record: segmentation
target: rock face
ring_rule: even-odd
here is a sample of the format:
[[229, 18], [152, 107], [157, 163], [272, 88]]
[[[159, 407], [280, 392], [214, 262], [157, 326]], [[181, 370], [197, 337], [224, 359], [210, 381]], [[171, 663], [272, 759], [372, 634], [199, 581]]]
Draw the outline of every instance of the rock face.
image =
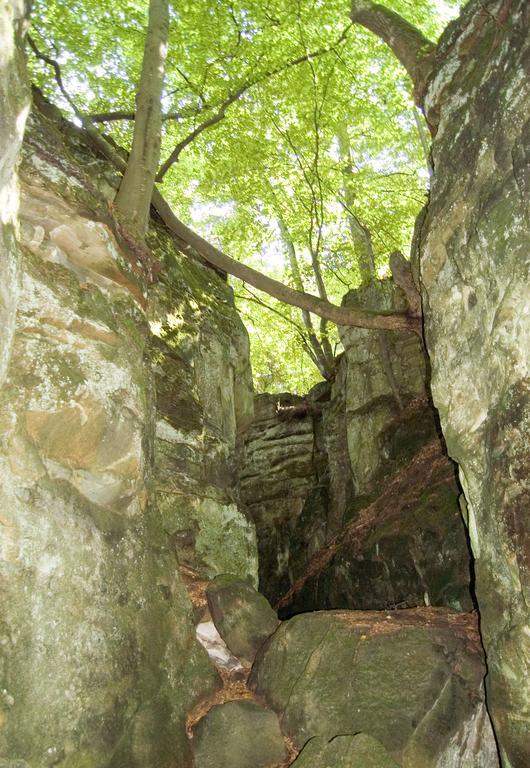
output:
[[237, 700], [214, 706], [195, 728], [193, 736], [193, 748], [195, 760], [195, 768], [276, 768], [287, 756], [285, 747], [277, 716], [271, 711], [250, 700]]
[[250, 679], [250, 685], [278, 713], [283, 730], [299, 748], [315, 735], [330, 739], [337, 735], [363, 732], [380, 741], [396, 761], [405, 768], [426, 768], [440, 766], [485, 768], [497, 766], [496, 749], [481, 690], [484, 671], [478, 631], [473, 616], [449, 612], [442, 609], [418, 609], [388, 613], [346, 611], [318, 612], [296, 616], [283, 624], [257, 658]]
[[0, 228], [0, 386], [4, 381], [11, 354], [18, 292], [19, 252], [16, 235], [19, 198], [17, 186], [16, 167], [29, 105], [29, 95], [25, 77], [23, 55], [19, 49], [24, 26], [24, 0], [15, 0], [9, 3], [3, 3], [0, 9], [0, 164], [0, 209], [2, 213]]
[[389, 755], [380, 742], [365, 734], [358, 734], [353, 736], [339, 735], [330, 740], [322, 737], [315, 737], [308, 742], [293, 764], [297, 768], [400, 768], [397, 764]]
[[213, 580], [207, 588], [208, 604], [213, 621], [220, 635], [232, 653], [237, 657], [251, 664], [259, 649], [278, 627], [278, 618], [265, 597], [255, 590], [247, 583], [229, 575], [222, 575]]
[[[302, 577], [319, 551], [362, 519], [362, 511], [374, 503], [392, 478], [400, 477], [433, 441], [442, 453], [435, 414], [428, 401], [424, 355], [419, 340], [411, 333], [380, 333], [352, 328], [340, 330], [345, 348], [333, 386], [319, 385], [306, 397], [262, 395], [256, 398], [255, 420], [247, 434], [242, 479], [242, 497], [256, 524], [260, 557], [260, 586], [273, 604]], [[396, 606], [447, 605], [464, 611], [471, 608], [469, 589], [469, 552], [457, 499], [459, 492], [449, 460], [442, 460], [436, 474], [432, 474], [429, 459], [415, 478], [401, 484], [399, 492], [388, 500], [375, 525], [353, 535], [353, 541], [343, 543], [284, 609], [284, 613], [324, 608], [383, 609]], [[389, 280], [354, 291], [345, 299], [348, 304], [382, 310], [402, 307], [404, 299]]]
[[521, 768], [530, 764], [530, 693], [523, 681], [528, 679], [529, 562], [528, 549], [529, 502], [528, 469], [530, 458], [528, 436], [530, 406], [528, 370], [530, 343], [528, 304], [529, 203], [530, 83], [528, 72], [530, 8], [526, 0], [507, 2], [470, 2], [460, 19], [442, 37], [438, 52], [439, 68], [428, 89], [425, 102], [427, 119], [438, 128], [432, 148], [435, 171], [427, 214], [420, 233], [421, 274], [427, 343], [432, 363], [432, 390], [450, 455], [458, 462], [467, 502], [470, 541], [475, 558], [476, 589], [481, 615], [481, 628], [487, 656], [489, 704], [506, 768]]
[[[325, 542], [326, 514], [323, 484], [319, 483], [319, 471], [326, 459], [316, 446], [313, 413], [302, 398], [287, 394], [278, 396], [265, 394], [255, 399], [255, 417], [245, 439], [245, 456], [241, 472], [241, 491], [242, 499], [256, 525], [260, 575], [260, 589], [273, 603], [291, 587], [290, 573], [291, 547], [298, 521], [310, 516], [312, 546], [316, 548]], [[292, 418], [288, 418], [296, 408], [302, 409]], [[307, 533], [302, 539], [310, 539]], [[312, 512], [306, 512], [309, 505]]]
[[181, 564], [191, 567], [204, 579], [229, 572], [257, 583], [257, 562], [254, 524], [241, 511], [238, 495], [237, 455], [242, 431], [253, 417], [253, 399], [248, 337], [233, 304], [231, 290], [214, 272], [183, 259], [176, 263], [174, 256], [174, 244], [160, 229], [155, 235], [154, 251], [165, 260], [160, 282], [150, 290], [148, 313], [151, 332], [151, 353], [154, 365], [158, 417], [156, 429], [156, 470], [155, 477], [157, 500], [164, 528], [171, 538]]
[[[10, 761], [25, 760], [34, 768], [58, 764], [63, 768], [95, 768], [111, 764], [146, 768], [185, 767], [192, 761], [184, 726], [188, 710], [219, 685], [218, 676], [195, 638], [190, 601], [177, 570], [182, 520], [192, 506], [199, 516], [211, 513], [211, 523], [197, 522], [198, 567], [219, 570], [228, 556], [242, 574], [256, 577], [253, 528], [238, 507], [233, 481], [222, 478], [235, 450], [238, 422], [251, 405], [246, 334], [234, 310], [229, 288], [213, 271], [180, 256], [164, 231], [154, 226], [152, 253], [168, 267], [163, 280], [149, 297], [140, 264], [118, 244], [106, 206], [114, 193], [117, 176], [88, 150], [85, 137], [53, 115], [35, 114], [26, 138], [21, 173], [22, 188], [21, 221], [23, 255], [13, 351], [2, 395], [0, 417], [3, 438], [0, 453], [1, 501], [0, 754]], [[197, 494], [208, 464], [206, 495]], [[187, 426], [178, 400], [189, 403]], [[160, 507], [152, 490], [163, 487]], [[229, 407], [237, 398], [241, 408]]]

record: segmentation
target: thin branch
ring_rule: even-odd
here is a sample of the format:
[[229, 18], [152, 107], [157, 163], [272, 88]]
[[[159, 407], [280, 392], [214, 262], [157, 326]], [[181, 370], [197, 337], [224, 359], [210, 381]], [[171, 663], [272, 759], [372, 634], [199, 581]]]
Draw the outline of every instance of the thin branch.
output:
[[53, 68], [55, 79], [61, 93], [74, 112], [76, 116], [82, 119], [81, 113], [65, 88], [59, 63], [55, 60], [40, 50], [30, 34], [28, 33], [26, 37], [30, 47], [33, 52], [38, 59], [49, 65]]
[[[277, 315], [283, 320], [293, 325], [297, 334], [299, 335], [301, 343], [311, 360], [320, 371], [318, 360], [315, 354], [311, 348], [305, 335], [303, 330], [299, 325], [289, 318], [283, 315], [280, 311], [269, 305], [250, 292], [247, 286], [243, 285], [244, 289], [251, 295], [243, 296], [236, 293], [236, 298], [254, 303], [271, 312]], [[253, 320], [252, 316], [247, 311], [246, 315], [252, 320]]]
[[333, 45], [310, 52], [296, 58], [280, 66], [267, 71], [258, 77], [248, 81], [228, 95], [215, 114], [211, 116], [200, 124], [187, 136], [177, 144], [158, 172], [156, 180], [160, 182], [171, 167], [177, 162], [182, 151], [196, 138], [204, 131], [217, 124], [225, 117], [227, 109], [236, 101], [240, 99], [249, 89], [264, 82], [273, 77], [314, 58], [327, 54], [333, 50], [345, 40], [348, 32], [352, 25], [350, 24], [343, 31]]

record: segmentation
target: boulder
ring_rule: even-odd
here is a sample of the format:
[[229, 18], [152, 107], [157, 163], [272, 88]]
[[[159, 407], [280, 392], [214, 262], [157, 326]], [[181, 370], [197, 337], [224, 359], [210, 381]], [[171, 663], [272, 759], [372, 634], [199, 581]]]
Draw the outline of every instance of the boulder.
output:
[[483, 681], [484, 665], [475, 616], [441, 609], [428, 608], [389, 612], [332, 611], [301, 614], [284, 623], [258, 655], [248, 684], [279, 714], [284, 733], [300, 748], [316, 735], [331, 739], [338, 734], [365, 733], [378, 740], [404, 768], [416, 768], [496, 765], [495, 748], [490, 724], [484, 713]]
[[194, 754], [196, 768], [274, 768], [285, 759], [287, 755], [277, 716], [271, 711], [250, 700], [234, 700], [212, 707], [207, 714], [194, 729], [192, 746]]
[[392, 759], [382, 744], [372, 737], [365, 734], [358, 734], [354, 735], [341, 735], [329, 740], [324, 737], [315, 737], [309, 741], [293, 764], [294, 768], [399, 768], [398, 764]]
[[230, 575], [221, 575], [210, 583], [207, 590], [207, 598], [212, 619], [219, 633], [233, 654], [243, 660], [252, 663], [260, 647], [277, 629], [279, 622], [276, 614], [265, 597], [258, 592], [248, 583]]

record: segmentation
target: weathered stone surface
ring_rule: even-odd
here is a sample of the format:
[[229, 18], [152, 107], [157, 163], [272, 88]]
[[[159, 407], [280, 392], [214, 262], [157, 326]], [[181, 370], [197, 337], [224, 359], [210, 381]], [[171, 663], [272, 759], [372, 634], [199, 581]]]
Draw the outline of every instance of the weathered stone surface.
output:
[[29, 106], [29, 95], [25, 75], [21, 41], [24, 25], [25, 3], [21, 0], [14, 0], [8, 3], [3, 3], [0, 9], [0, 207], [1, 214], [0, 227], [0, 386], [4, 380], [11, 354], [18, 292], [19, 252], [16, 235], [19, 198], [17, 183], [16, 166]]
[[[291, 395], [265, 395], [255, 397], [255, 418], [245, 437], [245, 455], [241, 471], [241, 497], [256, 527], [258, 545], [260, 576], [260, 590], [272, 601], [277, 600], [290, 586], [289, 566], [291, 545], [297, 523], [308, 504], [319, 505], [321, 500], [312, 490], [318, 485], [320, 458], [315, 441], [313, 413], [307, 409], [303, 398]], [[325, 540], [326, 510], [321, 506], [318, 514], [312, 515], [312, 535], [302, 538], [313, 541], [312, 546], [316, 547]], [[292, 409], [303, 408], [291, 418]]]
[[241, 434], [253, 416], [253, 399], [248, 336], [234, 307], [231, 289], [211, 270], [187, 259], [176, 257], [173, 242], [159, 232], [156, 239], [156, 252], [164, 258], [164, 266], [159, 283], [151, 290], [148, 314], [152, 333], [151, 354], [154, 364], [157, 395], [158, 418], [156, 434], [156, 478], [157, 498], [165, 529], [172, 538], [180, 562], [195, 569], [200, 576], [210, 579], [221, 573], [230, 572], [257, 583], [256, 529], [239, 502], [238, 454]]
[[[414, 333], [386, 333], [356, 328], [341, 328], [340, 332], [345, 351], [346, 379], [343, 384], [347, 422], [347, 440], [352, 474], [357, 494], [371, 494], [379, 481], [385, 437], [402, 408], [416, 398], [426, 396], [426, 378], [425, 359], [420, 340]], [[344, 305], [382, 311], [403, 310], [406, 305], [400, 291], [390, 279], [371, 283], [347, 294], [342, 301]]]
[[[394, 334], [351, 328], [341, 330], [346, 352], [340, 359], [334, 384], [319, 386], [305, 397], [262, 395], [256, 399], [256, 419], [247, 434], [242, 479], [242, 497], [256, 523], [260, 558], [260, 588], [274, 604], [303, 576], [313, 556], [356, 519], [380, 495], [390, 479], [406, 469], [426, 444], [439, 439], [436, 417], [427, 397], [424, 357], [419, 339], [412, 333]], [[281, 615], [323, 608], [379, 609], [423, 605], [445, 605], [460, 610], [471, 610], [469, 553], [458, 503], [459, 491], [450, 462], [446, 460], [437, 475], [429, 478], [426, 470], [414, 489], [407, 487], [388, 506], [389, 520], [381, 519], [360, 544], [356, 536], [355, 547], [346, 545], [304, 587]], [[385, 311], [403, 308], [403, 297], [390, 281], [379, 281], [349, 294], [345, 303]], [[391, 516], [399, 504], [403, 507], [398, 518]]]
[[[150, 244], [155, 258], [170, 261], [164, 282], [157, 286], [152, 309], [139, 265], [118, 245], [106, 205], [115, 192], [116, 174], [90, 152], [82, 133], [52, 116], [35, 115], [25, 142], [22, 178], [21, 230], [24, 249], [16, 331], [0, 411], [3, 440], [0, 452], [1, 500], [0, 755], [8, 761], [25, 761], [34, 768], [60, 763], [63, 768], [96, 768], [110, 765], [148, 768], [190, 765], [191, 756], [184, 726], [189, 709], [219, 686], [218, 676], [195, 638], [191, 606], [177, 569], [178, 546], [166, 497], [158, 508], [153, 486], [163, 483], [163, 461], [155, 460], [155, 425], [169, 470], [181, 467], [172, 477], [171, 502], [177, 509], [182, 498], [211, 515], [208, 543], [213, 572], [224, 565], [221, 554], [246, 575], [256, 574], [253, 528], [239, 510], [232, 480], [222, 480], [235, 454], [237, 431], [251, 406], [246, 335], [232, 304], [229, 289], [215, 273], [178, 255], [166, 233], [155, 226]], [[203, 485], [207, 495], [197, 498], [203, 476], [195, 477], [193, 460], [178, 464], [190, 440], [189, 430], [170, 423], [170, 389], [161, 384], [170, 357], [185, 359], [190, 378], [175, 376], [174, 403], [189, 403], [188, 413], [200, 413], [194, 450], [213, 479]], [[216, 335], [197, 330], [190, 345], [186, 334], [161, 342], [157, 323], [168, 317], [172, 305], [177, 329], [182, 315], [190, 325], [218, 327]], [[206, 375], [211, 364], [214, 377], [225, 375], [222, 393]], [[155, 412], [155, 387], [158, 383], [161, 414]], [[159, 336], [151, 337], [148, 319]]]
[[275, 768], [285, 759], [287, 755], [277, 716], [271, 711], [250, 700], [237, 700], [214, 706], [195, 728], [192, 742], [196, 768]]
[[484, 666], [475, 618], [468, 614], [458, 614], [439, 609], [418, 609], [388, 613], [345, 611], [321, 612], [300, 615], [282, 624], [271, 640], [257, 656], [249, 684], [278, 713], [283, 730], [299, 748], [316, 735], [330, 739], [336, 735], [362, 732], [378, 739], [403, 768], [426, 768], [444, 765], [448, 768], [496, 766], [495, 745], [489, 721], [484, 715], [482, 684]]
[[311, 739], [306, 745], [293, 764], [296, 768], [399, 768], [398, 764], [392, 759], [382, 744], [372, 737], [364, 734], [350, 735], [338, 735], [330, 740], [318, 736]]
[[530, 718], [529, 649], [530, 561], [528, 553], [530, 492], [528, 488], [530, 388], [528, 373], [530, 346], [530, 324], [528, 311], [530, 182], [528, 149], [530, 145], [529, 99], [530, 5], [524, 0], [475, 2], [468, 3], [460, 20], [451, 26], [441, 39], [438, 54], [439, 68], [426, 93], [426, 117], [438, 128], [433, 144], [434, 175], [427, 214], [420, 233], [421, 279], [423, 288], [426, 336], [432, 363], [432, 393], [450, 454], [460, 464], [460, 477], [467, 500], [470, 539], [475, 559], [476, 588], [488, 665], [488, 700], [506, 768], [521, 768], [530, 764]]
[[266, 598], [245, 582], [230, 575], [221, 575], [212, 581], [207, 588], [208, 604], [213, 621], [220, 635], [234, 655], [248, 662], [252, 663], [260, 647], [275, 631], [280, 623]]

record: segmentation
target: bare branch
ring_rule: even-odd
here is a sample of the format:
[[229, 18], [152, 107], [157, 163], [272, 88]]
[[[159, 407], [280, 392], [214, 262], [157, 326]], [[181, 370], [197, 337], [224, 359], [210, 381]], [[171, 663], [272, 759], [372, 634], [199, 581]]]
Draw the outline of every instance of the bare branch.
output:
[[157, 182], [162, 181], [168, 170], [177, 162], [182, 151], [190, 144], [204, 131], [220, 122], [225, 116], [228, 107], [241, 97], [250, 86], [246, 86], [231, 94], [221, 106], [216, 113], [198, 125], [195, 129], [176, 145], [174, 149], [160, 168], [156, 177]]
[[41, 51], [29, 33], [28, 32], [27, 38], [30, 48], [38, 59], [49, 65], [53, 68], [56, 82], [61, 93], [74, 112], [75, 115], [81, 119], [81, 114], [72, 98], [71, 98], [64, 85], [61, 68], [57, 61]]

